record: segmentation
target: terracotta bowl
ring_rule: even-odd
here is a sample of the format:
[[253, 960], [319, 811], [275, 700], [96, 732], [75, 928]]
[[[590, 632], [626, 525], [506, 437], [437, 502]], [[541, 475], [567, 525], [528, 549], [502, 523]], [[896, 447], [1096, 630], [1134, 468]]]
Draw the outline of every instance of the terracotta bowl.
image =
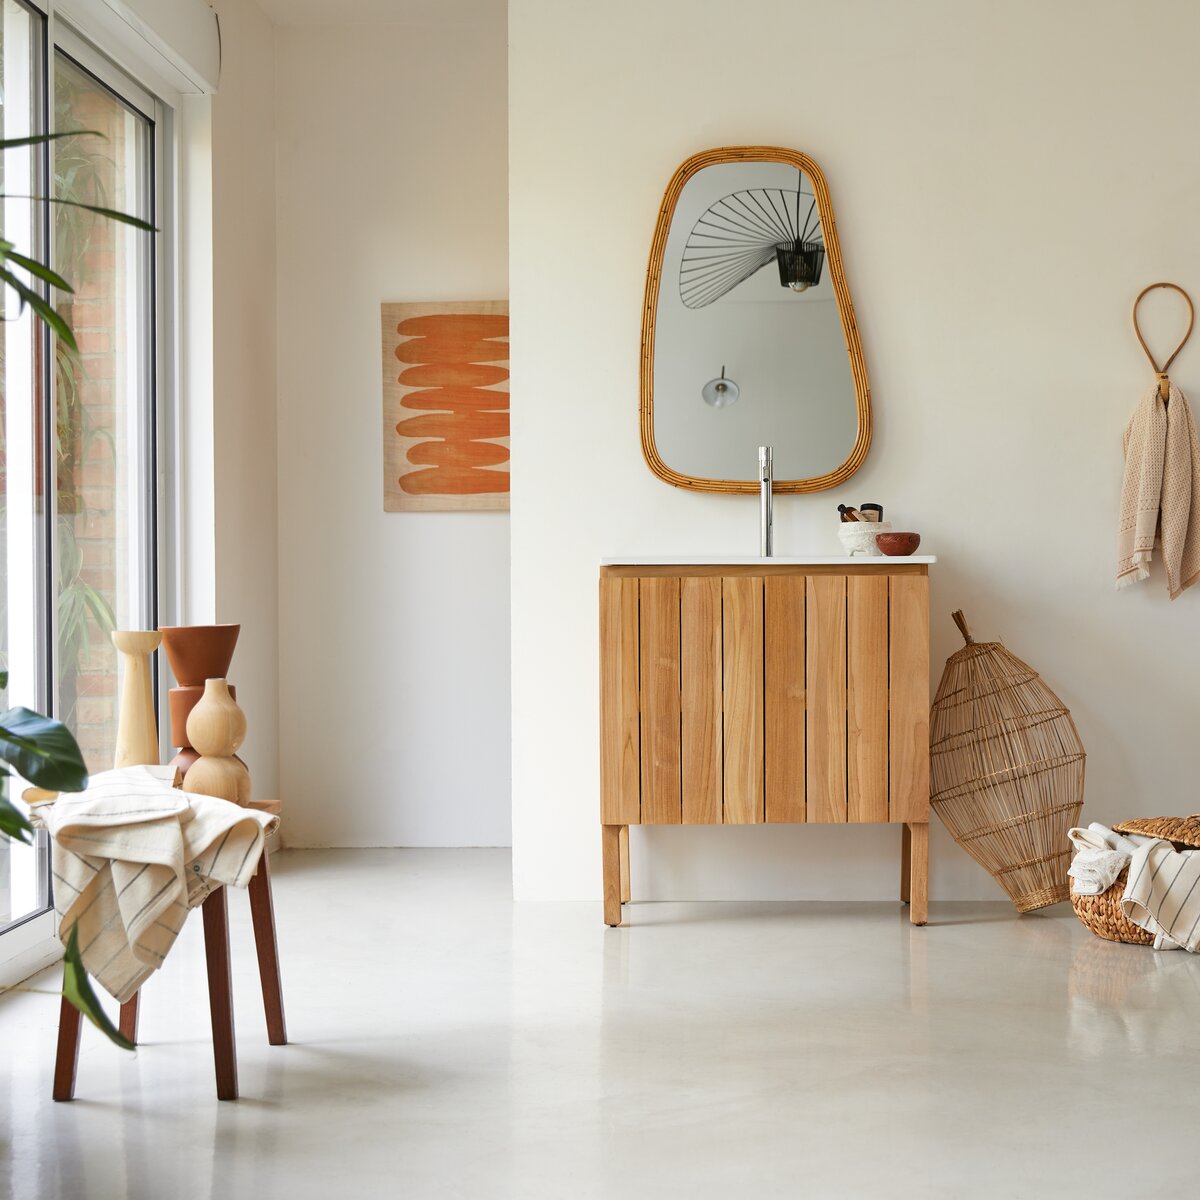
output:
[[240, 623], [202, 626], [161, 627], [162, 643], [177, 683], [182, 687], [202, 686], [208, 678], [226, 678], [240, 631]]
[[[171, 688], [169, 692], [169, 705], [171, 728], [172, 745], [179, 747], [188, 746], [186, 732], [188, 716], [204, 694], [205, 688], [201, 685]], [[236, 700], [236, 685], [229, 684], [230, 697]]]
[[876, 534], [876, 544], [885, 556], [908, 556], [913, 554], [919, 547], [922, 537], [916, 532], [898, 531]]
[[180, 748], [167, 765], [175, 767], [180, 771], [181, 776], [185, 777], [189, 769], [200, 756], [198, 752], [189, 747]]

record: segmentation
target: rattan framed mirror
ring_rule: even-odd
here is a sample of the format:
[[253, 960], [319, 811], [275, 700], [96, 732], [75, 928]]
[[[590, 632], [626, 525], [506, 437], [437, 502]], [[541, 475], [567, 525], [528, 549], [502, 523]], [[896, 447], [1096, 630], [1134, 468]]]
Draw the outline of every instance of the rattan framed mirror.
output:
[[844, 267], [828, 185], [818, 164], [801, 151], [767, 146], [713, 148], [690, 157], [675, 171], [662, 201], [651, 246], [642, 319], [640, 383], [640, 426], [643, 454], [653, 474], [674, 486], [700, 492], [757, 494], [757, 446], [773, 444], [777, 494], [818, 492], [841, 484], [862, 465], [872, 440], [872, 412], [867, 370]]

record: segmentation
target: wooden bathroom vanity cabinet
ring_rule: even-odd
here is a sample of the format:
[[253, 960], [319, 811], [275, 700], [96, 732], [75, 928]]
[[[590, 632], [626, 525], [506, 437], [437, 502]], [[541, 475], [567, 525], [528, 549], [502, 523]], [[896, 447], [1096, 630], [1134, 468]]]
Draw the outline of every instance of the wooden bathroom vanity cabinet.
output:
[[633, 824], [890, 823], [902, 825], [901, 899], [910, 903], [910, 921], [921, 926], [927, 920], [929, 785], [929, 657], [928, 570], [935, 557], [702, 560], [606, 560], [600, 572], [600, 740], [604, 920], [618, 926], [629, 894], [628, 826]]

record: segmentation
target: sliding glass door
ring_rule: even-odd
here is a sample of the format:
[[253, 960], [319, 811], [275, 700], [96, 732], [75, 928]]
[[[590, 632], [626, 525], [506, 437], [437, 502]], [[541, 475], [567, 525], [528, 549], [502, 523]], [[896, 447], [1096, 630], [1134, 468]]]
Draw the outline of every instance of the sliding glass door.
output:
[[[44, 464], [47, 444], [49, 338], [27, 309], [22, 312], [14, 291], [3, 289], [3, 324], [0, 328], [0, 407], [4, 435], [0, 448], [3, 513], [0, 522], [3, 612], [0, 616], [0, 670], [7, 671], [7, 685], [0, 697], [4, 709], [19, 704], [46, 710], [51, 702], [47, 670], [51, 630], [47, 617], [49, 598]], [[15, 0], [3, 0], [3, 21], [0, 30], [0, 80], [4, 101], [0, 114], [5, 141], [46, 131], [45, 18]], [[0, 164], [2, 239], [45, 262], [48, 231], [45, 209], [29, 197], [46, 194], [46, 149], [28, 146], [5, 149]], [[44, 837], [33, 847], [0, 839], [0, 931], [45, 910], [51, 902]]]
[[[59, 310], [76, 336], [78, 353], [57, 342], [54, 363], [55, 576], [54, 581], [56, 715], [74, 731], [90, 771], [111, 768], [117, 718], [116, 653], [109, 636], [114, 628], [152, 628], [156, 625], [154, 577], [153, 250], [151, 235], [81, 208], [59, 205], [53, 209], [53, 268], [74, 286], [74, 294], [60, 298]], [[153, 122], [62, 50], [54, 54], [54, 124], [57, 132], [80, 131], [53, 144], [53, 185], [55, 197], [122, 211], [153, 222]]]
[[[79, 36], [20, 0], [3, 0], [2, 117], [5, 139], [48, 130], [65, 135], [45, 147], [16, 148], [3, 154], [3, 239], [47, 263], [72, 284], [73, 291], [50, 297], [76, 337], [77, 349], [50, 335], [5, 289], [0, 372], [0, 495], [3, 499], [0, 664], [10, 675], [3, 706], [23, 704], [55, 715], [74, 731], [91, 772], [111, 768], [116, 733], [118, 669], [110, 635], [114, 628], [153, 628], [157, 623], [157, 407], [156, 346], [159, 237], [63, 201], [114, 209], [159, 224], [157, 170], [162, 144], [159, 103]], [[0, 969], [20, 940], [20, 928], [49, 913], [51, 898], [45, 837], [34, 848], [0, 841]]]

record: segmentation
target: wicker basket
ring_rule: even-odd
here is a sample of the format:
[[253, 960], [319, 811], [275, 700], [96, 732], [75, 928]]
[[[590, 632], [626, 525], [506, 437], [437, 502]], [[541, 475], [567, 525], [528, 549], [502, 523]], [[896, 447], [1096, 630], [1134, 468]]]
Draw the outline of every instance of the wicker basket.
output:
[[1033, 669], [998, 643], [974, 643], [960, 611], [953, 616], [967, 644], [948, 659], [931, 711], [931, 805], [959, 844], [990, 872], [1022, 913], [1069, 899], [1067, 869], [1071, 852], [1066, 832], [1077, 823], [1083, 799], [1085, 753], [1069, 712]]
[[1122, 911], [1119, 901], [1126, 887], [1128, 868], [1122, 870], [1115, 882], [1105, 892], [1094, 895], [1081, 895], [1072, 888], [1070, 897], [1073, 908], [1082, 923], [1095, 935], [1106, 940], [1141, 945], [1154, 944], [1154, 935], [1131, 923]]
[[[1126, 886], [1128, 871], [1126, 867], [1106, 891], [1098, 895], [1079, 895], [1072, 888], [1070, 901], [1081, 922], [1093, 933], [1107, 940], [1140, 945], [1154, 944], [1154, 935], [1130, 922], [1121, 908], [1120, 900]], [[1200, 813], [1185, 817], [1138, 818], [1113, 826], [1115, 832], [1161, 838], [1172, 842], [1177, 849], [1200, 849]]]

